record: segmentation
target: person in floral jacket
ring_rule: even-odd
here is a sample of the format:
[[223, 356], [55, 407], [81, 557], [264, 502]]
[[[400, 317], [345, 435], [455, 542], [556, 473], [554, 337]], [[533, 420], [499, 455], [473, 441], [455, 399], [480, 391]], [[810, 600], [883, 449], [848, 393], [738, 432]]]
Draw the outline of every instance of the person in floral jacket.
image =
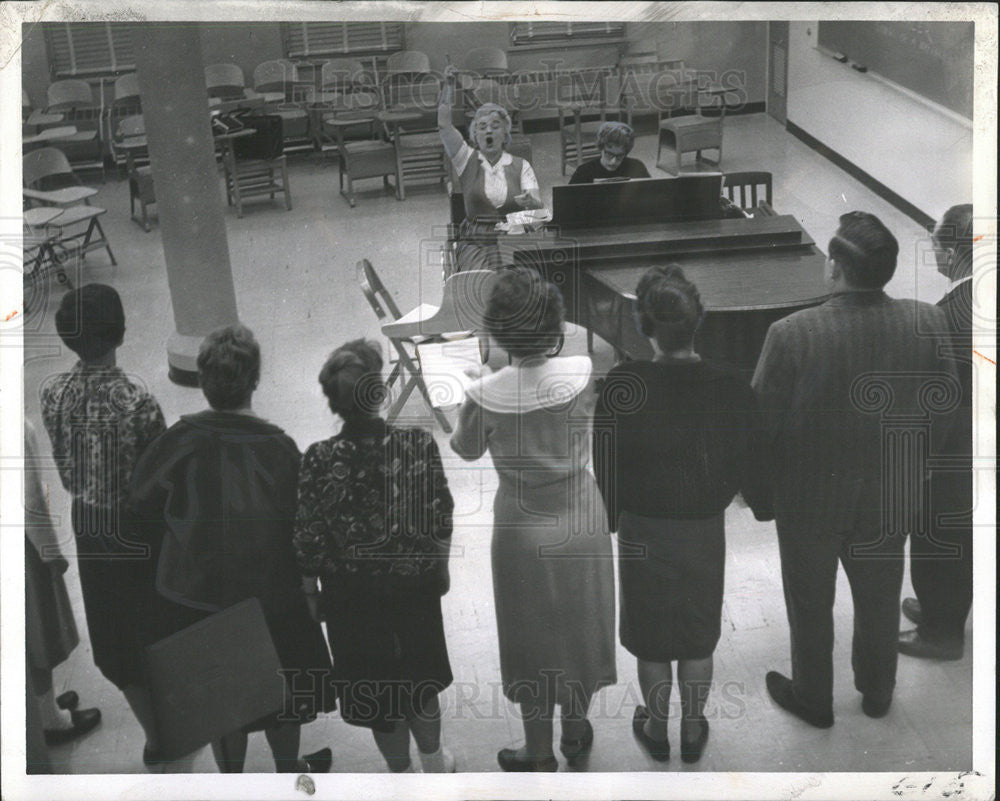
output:
[[377, 413], [386, 392], [381, 376], [383, 361], [376, 343], [355, 339], [332, 352], [318, 377], [332, 411], [344, 420], [339, 435], [309, 446], [301, 464], [294, 544], [316, 617], [325, 620], [334, 663], [335, 684], [342, 717], [347, 723], [370, 728], [391, 772], [410, 771], [409, 739], [412, 732], [425, 772], [451, 772], [456, 767], [453, 755], [441, 746], [439, 694], [453, 679], [445, 641], [440, 599], [449, 589], [448, 561], [453, 505], [438, 448], [429, 431], [388, 425]]

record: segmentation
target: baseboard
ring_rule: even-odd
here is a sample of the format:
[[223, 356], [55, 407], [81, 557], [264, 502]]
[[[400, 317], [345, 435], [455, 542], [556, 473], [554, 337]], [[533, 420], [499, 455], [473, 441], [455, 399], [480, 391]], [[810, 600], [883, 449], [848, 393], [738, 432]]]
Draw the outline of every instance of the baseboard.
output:
[[[525, 119], [523, 124], [525, 134], [559, 131], [558, 117], [544, 117], [543, 118]], [[638, 135], [648, 135], [657, 133], [657, 114], [638, 114], [633, 117], [633, 127]], [[765, 112], [766, 104], [762, 101], [743, 104], [738, 107], [727, 108], [726, 116], [761, 113]], [[687, 110], [681, 113], [694, 113], [694, 110]], [[590, 121], [588, 117], [584, 115], [583, 120]], [[594, 115], [593, 119], [598, 119], [598, 115]]]
[[790, 121], [786, 121], [786, 130], [802, 142], [846, 172], [880, 197], [908, 216], [926, 229], [933, 228], [936, 220], [887, 187], [851, 161], [835, 151]]

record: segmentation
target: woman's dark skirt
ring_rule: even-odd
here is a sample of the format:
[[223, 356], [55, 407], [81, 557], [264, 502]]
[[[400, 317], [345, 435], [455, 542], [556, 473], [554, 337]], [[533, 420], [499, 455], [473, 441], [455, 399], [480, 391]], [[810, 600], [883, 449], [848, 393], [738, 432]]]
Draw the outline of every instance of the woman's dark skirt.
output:
[[664, 663], [676, 660], [701, 659], [711, 656], [720, 638], [725, 566], [725, 530], [723, 513], [704, 519], [674, 519], [654, 518], [623, 512], [619, 518], [620, 636], [622, 645], [636, 657], [645, 661]]
[[391, 733], [397, 723], [422, 712], [425, 705], [452, 683], [453, 678], [446, 646], [439, 594], [432, 588], [401, 593], [375, 593], [365, 590], [363, 581], [344, 580], [338, 576], [323, 593], [327, 631], [334, 660], [334, 680], [342, 719], [349, 724]]
[[499, 217], [493, 218], [478, 218], [474, 220], [465, 219], [460, 226], [458, 239], [455, 252], [458, 271], [481, 270], [499, 270], [503, 265], [498, 243], [498, 235], [494, 226], [504, 218]]
[[154, 591], [154, 556], [151, 550], [125, 540], [121, 533], [128, 530], [122, 510], [91, 506], [77, 500], [72, 504], [72, 518], [84, 609], [94, 662], [101, 673], [119, 689], [144, 684], [142, 651], [154, 620], [160, 617], [165, 603]]

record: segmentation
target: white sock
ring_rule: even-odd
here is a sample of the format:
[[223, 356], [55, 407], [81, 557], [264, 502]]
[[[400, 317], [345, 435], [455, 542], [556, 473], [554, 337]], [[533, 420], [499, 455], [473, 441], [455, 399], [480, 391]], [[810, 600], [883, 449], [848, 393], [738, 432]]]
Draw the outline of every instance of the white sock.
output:
[[418, 751], [422, 767], [424, 773], [448, 773], [455, 772], [456, 765], [456, 761], [454, 756], [449, 749], [442, 745], [434, 752], [430, 753], [426, 753]]

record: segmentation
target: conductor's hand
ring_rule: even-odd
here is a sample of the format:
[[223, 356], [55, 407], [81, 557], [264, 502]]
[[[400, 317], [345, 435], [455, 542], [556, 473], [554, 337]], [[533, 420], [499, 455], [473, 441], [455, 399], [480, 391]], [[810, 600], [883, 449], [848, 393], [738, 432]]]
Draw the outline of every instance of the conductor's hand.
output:
[[447, 84], [453, 87], [457, 84], [458, 69], [455, 65], [447, 64], [444, 69], [443, 74], [446, 85]]

